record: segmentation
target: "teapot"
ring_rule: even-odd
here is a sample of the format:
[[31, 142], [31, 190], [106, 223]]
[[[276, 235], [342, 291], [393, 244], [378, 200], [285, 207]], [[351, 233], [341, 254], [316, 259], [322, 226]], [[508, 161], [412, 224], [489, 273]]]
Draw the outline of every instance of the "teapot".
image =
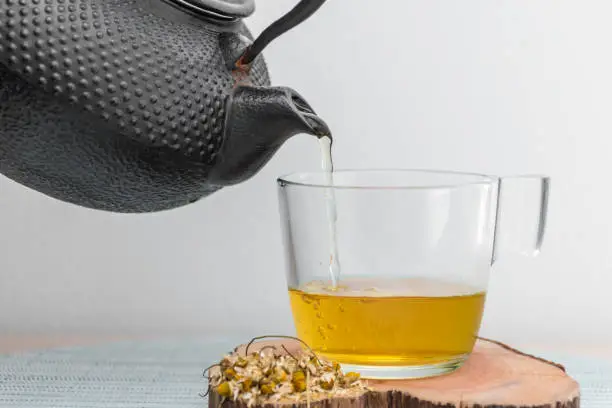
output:
[[302, 132], [320, 137], [331, 134], [327, 126], [300, 94], [288, 87], [273, 87], [261, 52], [271, 41], [308, 18], [323, 4], [325, 0], [303, 0], [254, 39], [242, 20], [254, 12], [254, 0], [3, 0], [0, 4], [0, 173], [17, 182], [54, 198], [77, 205], [111, 212], [140, 213], [167, 210], [194, 202], [224, 187], [245, 181], [258, 172], [289, 137]]

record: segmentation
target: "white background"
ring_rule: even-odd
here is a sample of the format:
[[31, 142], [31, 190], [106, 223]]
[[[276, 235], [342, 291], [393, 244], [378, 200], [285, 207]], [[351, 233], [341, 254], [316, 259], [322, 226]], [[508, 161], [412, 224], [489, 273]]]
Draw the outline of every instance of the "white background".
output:
[[[335, 133], [337, 168], [404, 167], [453, 169], [497, 174], [546, 173], [553, 177], [549, 230], [544, 251], [538, 259], [508, 258], [500, 260], [493, 273], [483, 333], [506, 341], [547, 343], [608, 344], [612, 341], [612, 258], [612, 133], [612, 3], [604, 0], [405, 0], [351, 1], [329, 0], [315, 17], [278, 40], [265, 52], [275, 84], [295, 87], [330, 124]], [[309, 136], [294, 137], [252, 181], [222, 191], [189, 207], [155, 215], [125, 216], [91, 211], [58, 202], [2, 179], [0, 185], [0, 333], [164, 333], [293, 332], [285, 286], [277, 207], [275, 176], [289, 172], [319, 168], [318, 144]], [[259, 0], [257, 13], [248, 22], [255, 34], [295, 4], [293, 0]]]

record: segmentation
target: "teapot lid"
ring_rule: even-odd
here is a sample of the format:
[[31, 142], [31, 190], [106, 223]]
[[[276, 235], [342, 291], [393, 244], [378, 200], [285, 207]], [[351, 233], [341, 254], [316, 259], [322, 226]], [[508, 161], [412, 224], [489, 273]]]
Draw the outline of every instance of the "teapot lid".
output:
[[193, 12], [223, 19], [236, 19], [250, 16], [255, 10], [254, 0], [168, 0]]

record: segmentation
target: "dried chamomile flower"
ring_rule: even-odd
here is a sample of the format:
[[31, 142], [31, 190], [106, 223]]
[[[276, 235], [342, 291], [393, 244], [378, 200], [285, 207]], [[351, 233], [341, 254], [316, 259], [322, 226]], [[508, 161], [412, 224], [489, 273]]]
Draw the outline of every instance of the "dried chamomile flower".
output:
[[330, 375], [327, 374], [323, 375], [319, 382], [320, 386], [325, 390], [329, 390], [333, 389], [335, 383], [335, 379]]
[[264, 395], [270, 395], [274, 393], [275, 391], [276, 383], [272, 382], [267, 382], [265, 383], [260, 385], [260, 392]]
[[224, 374], [226, 378], [231, 380], [236, 379], [236, 377], [237, 375], [235, 370], [234, 369], [230, 367], [231, 368], [227, 368], [224, 372]]
[[[235, 351], [224, 357], [218, 365], [220, 367], [209, 375], [209, 386], [224, 400], [231, 400], [244, 403], [248, 407], [281, 401], [308, 402], [312, 400], [332, 398], [338, 396], [358, 397], [368, 391], [366, 384], [362, 381], [358, 373], [350, 372], [344, 375], [339, 364], [321, 359], [304, 343], [298, 339], [308, 350], [295, 355], [282, 345], [283, 352], [272, 346], [263, 347], [257, 352], [249, 353], [249, 346], [255, 341], [267, 336], [263, 336], [253, 339], [246, 348], [244, 354]], [[275, 337], [291, 338], [287, 336], [270, 336]]]
[[224, 397], [230, 397], [231, 395], [231, 388], [229, 382], [225, 381], [223, 382], [217, 386], [216, 390], [218, 394]]
[[306, 376], [303, 371], [296, 371], [298, 372], [294, 372], [292, 378], [291, 382], [293, 387], [294, 392], [301, 392], [305, 391], [307, 387], [306, 380]]
[[252, 388], [253, 384], [253, 380], [251, 378], [247, 378], [242, 381], [241, 386], [242, 390], [246, 392], [248, 391]]
[[344, 377], [345, 383], [349, 384], [354, 383], [354, 382], [359, 380], [360, 378], [360, 374], [355, 372], [348, 372]]
[[247, 366], [248, 362], [246, 358], [239, 357], [234, 364], [235, 367], [243, 368]]

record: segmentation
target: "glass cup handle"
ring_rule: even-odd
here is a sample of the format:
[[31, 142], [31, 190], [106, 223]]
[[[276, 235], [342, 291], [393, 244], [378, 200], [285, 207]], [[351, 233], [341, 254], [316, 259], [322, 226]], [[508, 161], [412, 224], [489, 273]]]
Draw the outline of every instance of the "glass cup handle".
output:
[[536, 256], [540, 251], [546, 230], [550, 185], [550, 178], [542, 176], [525, 176], [501, 177], [498, 183], [497, 206], [492, 263], [496, 261], [502, 253], [517, 253], [529, 256]]

